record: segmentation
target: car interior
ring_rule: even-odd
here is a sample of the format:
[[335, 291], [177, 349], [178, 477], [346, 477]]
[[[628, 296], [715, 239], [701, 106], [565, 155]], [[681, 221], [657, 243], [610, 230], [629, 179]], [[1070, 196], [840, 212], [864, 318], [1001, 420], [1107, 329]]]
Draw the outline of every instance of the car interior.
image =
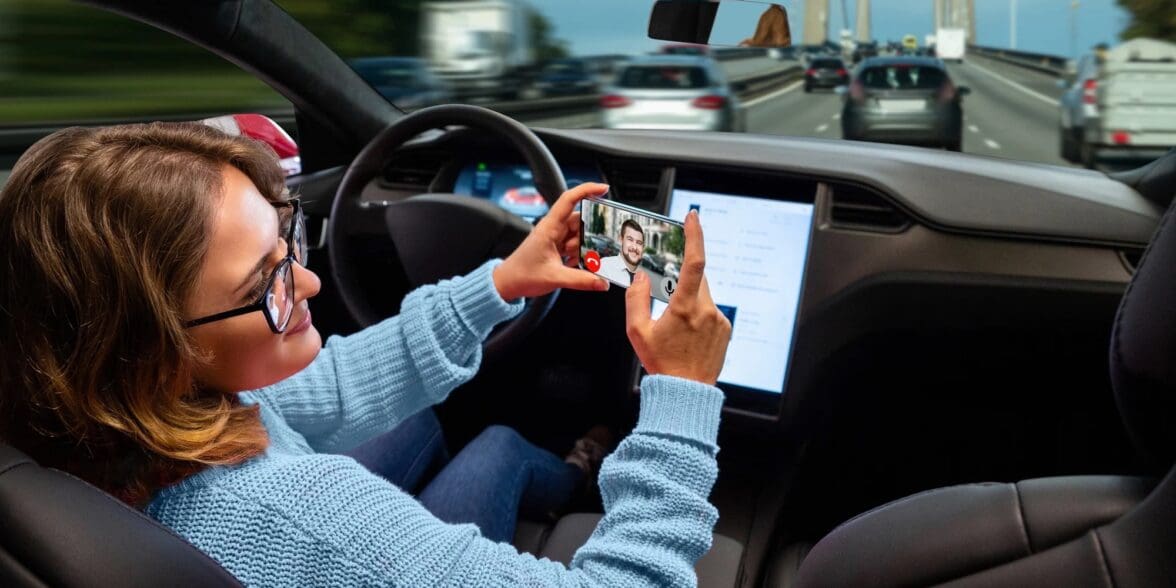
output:
[[[749, 293], [729, 309], [735, 333], [720, 388], [727, 394], [719, 440], [719, 477], [711, 497], [720, 514], [712, 548], [697, 565], [700, 586], [1176, 586], [1176, 370], [1176, 305], [1176, 228], [1170, 223], [1176, 187], [1176, 151], [1142, 168], [1113, 174], [912, 147], [744, 133], [567, 129], [530, 126], [487, 108], [456, 103], [401, 113], [298, 21], [270, 0], [178, 2], [86, 0], [89, 4], [162, 29], [236, 64], [294, 104], [293, 118], [278, 118], [299, 144], [302, 172], [288, 179], [306, 212], [312, 245], [308, 266], [324, 280], [313, 315], [323, 335], [346, 335], [396, 313], [407, 292], [506, 255], [528, 234], [532, 221], [473, 194], [479, 173], [529, 173], [548, 204], [574, 182], [605, 181], [615, 201], [679, 219], [691, 208], [747, 236], [708, 244], [710, 279], [740, 283]], [[623, 289], [602, 293], [564, 291], [527, 302], [523, 314], [491, 333], [479, 375], [436, 408], [451, 448], [459, 448], [490, 424], [506, 424], [559, 455], [589, 426], [604, 422], [623, 434], [635, 425], [641, 368], [625, 336]], [[41, 467], [18, 451], [0, 443], [0, 586], [236, 586], [238, 582], [210, 558], [149, 518], [66, 473]], [[521, 521], [514, 542], [518, 549], [568, 564], [602, 517], [599, 499], [585, 498], [558, 521]], [[28, 146], [55, 128], [31, 127], [2, 135], [0, 167], [6, 171]]]

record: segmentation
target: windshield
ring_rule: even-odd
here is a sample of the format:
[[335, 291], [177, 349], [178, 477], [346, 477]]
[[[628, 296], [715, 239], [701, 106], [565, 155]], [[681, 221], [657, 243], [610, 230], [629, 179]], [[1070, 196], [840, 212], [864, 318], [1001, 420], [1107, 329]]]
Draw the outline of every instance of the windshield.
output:
[[860, 75], [861, 82], [866, 88], [877, 89], [906, 90], [911, 89], [939, 89], [946, 79], [943, 71], [937, 68], [905, 65], [894, 65], [890, 66], [877, 66], [865, 68]]
[[[653, 128], [795, 136], [911, 145], [1058, 165], [1112, 170], [1134, 167], [1161, 155], [1176, 144], [1176, 17], [1176, 2], [1131, 2], [1124, 0], [989, 2], [963, 0], [783, 1], [793, 45], [785, 49], [751, 48], [746, 41], [756, 37], [758, 20], [715, 20], [711, 37], [735, 40], [731, 45], [684, 44], [648, 38], [651, 0], [337, 0], [275, 0], [348, 63], [383, 96], [406, 112], [441, 103], [479, 103], [526, 123], [548, 127]], [[253, 76], [178, 38], [121, 16], [65, 0], [0, 0], [0, 124], [15, 128], [115, 120], [138, 116], [202, 117], [234, 112], [258, 112], [292, 121], [292, 105]], [[628, 89], [700, 88], [713, 84], [723, 99], [698, 100], [688, 92], [672, 93], [657, 103], [616, 99]], [[920, 102], [884, 103], [886, 90], [929, 90]], [[903, 70], [898, 59], [934, 60], [935, 66], [912, 62]], [[670, 66], [643, 63], [652, 59], [687, 60]], [[869, 20], [858, 16], [857, 6], [869, 6]], [[720, 105], [735, 115], [711, 117]], [[770, 6], [723, 0], [725, 5]]]
[[621, 88], [646, 89], [677, 89], [698, 88], [707, 87], [707, 74], [701, 67], [686, 67], [645, 65], [632, 65], [623, 70], [616, 85]]
[[[375, 21], [388, 23], [385, 30], [351, 27], [349, 22], [368, 22], [361, 13], [347, 20], [303, 10], [310, 2], [278, 1], [347, 58], [395, 55], [418, 57], [447, 84], [448, 94], [436, 100], [484, 104], [526, 122], [552, 127], [659, 128], [674, 113], [676, 127], [893, 143], [1054, 164], [1111, 170], [1133, 167], [1161, 155], [1176, 142], [1176, 32], [1161, 25], [1176, 18], [1176, 3], [1156, 3], [1149, 9], [1118, 0], [1085, 0], [1081, 2], [1000, 2], [877, 0], [870, 3], [815, 0], [778, 2], [787, 14], [793, 46], [783, 50], [664, 42], [648, 38], [650, 2], [627, 0], [599, 0], [589, 3], [554, 0], [436, 0], [420, 2], [353, 3], [357, 6], [381, 4]], [[668, 98], [655, 105], [616, 99], [623, 90], [703, 88], [712, 82], [703, 67], [642, 65], [639, 60], [660, 55], [711, 60], [726, 81], [727, 106], [743, 111], [743, 126], [725, 126], [719, 118], [687, 117], [685, 110], [704, 108], [683, 93], [680, 106]], [[709, 38], [753, 39], [757, 22], [726, 19], [720, 7]], [[928, 90], [921, 103], [882, 104], [877, 91]], [[870, 62], [897, 58], [937, 60], [942, 66]], [[859, 24], [858, 5], [868, 6], [870, 20]], [[566, 75], [582, 71], [591, 78], [573, 82]], [[1093, 67], [1079, 69], [1074, 64], [1086, 56]], [[587, 71], [568, 57], [597, 65]], [[810, 18], [805, 10], [821, 10], [821, 19]], [[1128, 47], [1145, 39], [1148, 47]], [[621, 67], [623, 58], [639, 62]]]

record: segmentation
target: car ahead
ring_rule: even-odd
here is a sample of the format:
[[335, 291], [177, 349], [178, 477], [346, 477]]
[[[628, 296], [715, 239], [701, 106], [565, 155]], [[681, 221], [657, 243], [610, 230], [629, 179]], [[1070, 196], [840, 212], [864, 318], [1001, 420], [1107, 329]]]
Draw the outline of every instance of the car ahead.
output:
[[711, 52], [709, 46], [689, 43], [675, 43], [663, 45], [659, 48], [658, 53], [665, 55], [709, 56]]
[[806, 70], [804, 80], [804, 90], [807, 94], [816, 88], [823, 88], [830, 89], [849, 84], [849, 72], [841, 58], [832, 58], [824, 57], [814, 59]]
[[585, 60], [568, 58], [556, 60], [547, 64], [540, 73], [535, 83], [535, 87], [544, 96], [554, 96], [596, 93], [599, 89], [596, 72]]
[[962, 144], [962, 97], [970, 92], [970, 88], [954, 85], [942, 61], [931, 58], [907, 57], [888, 57], [866, 60], [860, 65], [848, 87], [839, 90], [845, 98], [841, 119], [843, 138], [848, 139], [942, 147], [954, 151], [960, 151]]
[[600, 235], [589, 235], [585, 237], [586, 241], [586, 245], [588, 249], [595, 251], [602, 257], [616, 256], [620, 254], [620, 248], [616, 241], [608, 237]]
[[852, 57], [852, 60], [854, 64], [860, 63], [862, 60], [879, 56], [879, 47], [876, 41], [859, 43], [854, 50]]
[[1060, 100], [1059, 133], [1061, 158], [1090, 168], [1104, 164], [1133, 166], [1158, 157], [1176, 144], [1176, 127], [1171, 114], [1176, 88], [1176, 44], [1149, 39], [1135, 39], [1105, 52], [1087, 54], [1078, 61], [1073, 78], [1062, 84], [1066, 89]]
[[710, 58], [693, 56], [666, 55], [662, 56], [647, 56], [635, 59], [620, 71], [613, 85], [606, 90], [600, 101], [604, 128], [612, 129], [637, 129], [734, 131], [742, 128], [739, 104], [736, 95], [721, 69]]
[[414, 110], [438, 104], [449, 102], [453, 97], [448, 85], [430, 71], [422, 59], [410, 57], [371, 57], [351, 60], [350, 64], [357, 73], [383, 96], [404, 110]]

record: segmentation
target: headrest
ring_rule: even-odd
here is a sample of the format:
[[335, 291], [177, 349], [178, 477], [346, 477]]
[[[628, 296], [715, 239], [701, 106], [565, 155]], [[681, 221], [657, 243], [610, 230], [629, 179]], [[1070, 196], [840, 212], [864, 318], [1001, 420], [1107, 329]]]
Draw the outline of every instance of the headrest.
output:
[[[1164, 215], [1120, 303], [1111, 337], [1110, 360], [1111, 379], [1120, 414], [1136, 447], [1158, 467], [1166, 469], [1176, 461], [1176, 376], [1176, 219], [1176, 201]], [[1176, 180], [1167, 182], [1168, 198], [1176, 189]], [[1165, 158], [1176, 158], [1176, 154], [1170, 153]]]
[[240, 587], [239, 583], [213, 560], [161, 525], [86, 483], [59, 471], [42, 467], [12, 447], [0, 442], [0, 584], [17, 588], [28, 586], [56, 586], [68, 588], [123, 586]]

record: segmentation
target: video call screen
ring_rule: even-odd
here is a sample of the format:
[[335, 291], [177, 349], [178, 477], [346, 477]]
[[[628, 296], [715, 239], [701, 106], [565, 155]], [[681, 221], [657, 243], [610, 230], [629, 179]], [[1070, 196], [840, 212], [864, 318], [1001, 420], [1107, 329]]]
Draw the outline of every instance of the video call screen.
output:
[[[667, 216], [676, 220], [684, 219], [690, 210], [697, 208], [705, 236], [706, 274], [713, 299], [733, 325], [732, 338], [718, 382], [776, 394], [783, 392], [792, 345], [811, 231], [813, 210], [812, 204], [676, 189], [672, 194]], [[660, 316], [667, 306], [664, 302], [653, 301], [654, 317]]]
[[582, 237], [581, 242], [580, 263], [583, 268], [621, 287], [629, 287], [634, 276], [639, 272], [647, 274], [650, 279], [651, 296], [667, 302], [675, 290], [684, 253], [685, 238], [683, 228], [679, 225], [608, 201], [589, 199], [581, 202]]

